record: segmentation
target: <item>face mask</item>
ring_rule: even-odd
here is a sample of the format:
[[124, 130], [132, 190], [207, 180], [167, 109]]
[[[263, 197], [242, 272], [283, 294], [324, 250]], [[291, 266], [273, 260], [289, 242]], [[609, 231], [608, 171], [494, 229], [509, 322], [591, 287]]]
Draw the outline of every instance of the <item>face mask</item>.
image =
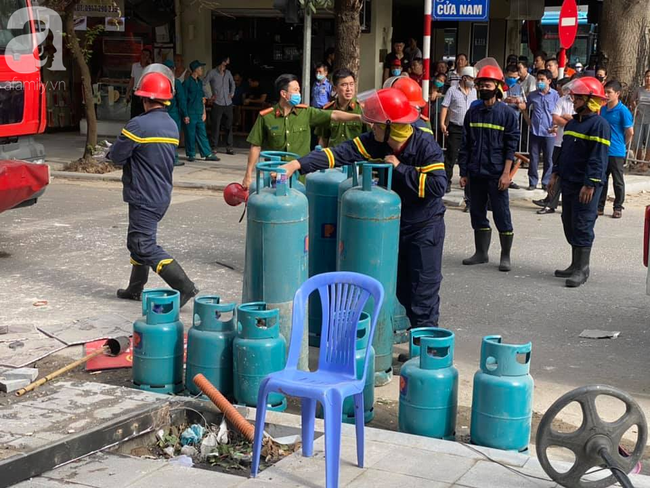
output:
[[479, 92], [479, 97], [480, 99], [485, 101], [490, 100], [496, 96], [496, 89], [491, 90], [485, 89], [480, 89]]
[[392, 75], [395, 76], [399, 76], [401, 74], [401, 70], [397, 69], [393, 69], [391, 72]]
[[299, 93], [294, 93], [290, 95], [289, 101], [290, 105], [295, 106], [301, 103], [301, 94]]
[[474, 87], [475, 85], [474, 81], [466, 80], [465, 82], [465, 86], [469, 89], [475, 88]]
[[514, 86], [517, 82], [517, 78], [513, 77], [507, 77], [505, 81], [506, 81], [507, 86], [510, 87]]
[[537, 82], [537, 89], [541, 91], [545, 90], [547, 86], [548, 85], [544, 82]]
[[436, 80], [435, 82], [434, 80], [434, 86], [438, 88], [442, 88], [444, 85], [444, 83], [440, 81]]
[[604, 81], [604, 77], [602, 76], [596, 76], [596, 79], [601, 82]]
[[316, 79], [319, 81], [321, 81], [325, 79], [327, 77], [323, 74], [318, 73], [317, 75], [316, 73]]

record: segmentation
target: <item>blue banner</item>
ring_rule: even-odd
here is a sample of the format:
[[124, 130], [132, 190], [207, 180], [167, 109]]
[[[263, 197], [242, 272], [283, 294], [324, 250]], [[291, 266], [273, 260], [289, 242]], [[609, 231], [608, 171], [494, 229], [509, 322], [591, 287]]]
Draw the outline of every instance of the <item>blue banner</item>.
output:
[[434, 0], [432, 16], [434, 20], [443, 21], [484, 21], [489, 19], [489, 0]]

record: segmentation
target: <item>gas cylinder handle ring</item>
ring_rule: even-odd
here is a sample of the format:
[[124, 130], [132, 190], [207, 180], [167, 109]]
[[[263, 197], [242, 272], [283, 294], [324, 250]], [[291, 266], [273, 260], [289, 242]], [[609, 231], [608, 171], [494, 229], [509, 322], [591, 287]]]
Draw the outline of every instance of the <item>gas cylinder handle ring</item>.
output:
[[392, 186], [392, 179], [393, 165], [389, 163], [365, 163], [362, 168], [363, 181], [362, 184], [363, 191], [370, 191], [372, 186], [372, 170], [375, 169], [382, 170], [386, 170], [386, 182], [385, 189], [390, 190]]
[[[275, 173], [279, 175], [285, 174], [287, 173], [286, 169], [280, 167], [284, 164], [282, 161], [267, 161], [257, 163], [256, 168], [256, 193], [259, 194], [261, 185], [260, 184], [260, 177], [262, 173]], [[292, 185], [292, 178], [286, 183], [291, 187]], [[278, 194], [281, 195], [285, 193], [279, 192]]]
[[[626, 476], [636, 466], [644, 451], [648, 434], [647, 423], [642, 410], [636, 401], [627, 393], [607, 385], [591, 385], [578, 388], [567, 393], [558, 399], [546, 412], [540, 422], [536, 437], [536, 451], [540, 464], [549, 477], [560, 485], [570, 488], [605, 488], [619, 481], [624, 486], [632, 486]], [[553, 429], [552, 424], [556, 417], [565, 407], [576, 401], [581, 407], [583, 417], [582, 424], [576, 431], [569, 433], [562, 433]], [[625, 404], [626, 412], [615, 422], [607, 422], [600, 417], [596, 405], [596, 398], [602, 395], [616, 398]], [[566, 472], [560, 473], [551, 464], [547, 455], [547, 449], [554, 446], [566, 448], [572, 451], [575, 457], [574, 465]], [[619, 448], [622, 437], [633, 425], [638, 429], [636, 445], [633, 452], [628, 454]], [[589, 469], [603, 465], [613, 469], [613, 474], [606, 478], [592, 481], [582, 479]]]

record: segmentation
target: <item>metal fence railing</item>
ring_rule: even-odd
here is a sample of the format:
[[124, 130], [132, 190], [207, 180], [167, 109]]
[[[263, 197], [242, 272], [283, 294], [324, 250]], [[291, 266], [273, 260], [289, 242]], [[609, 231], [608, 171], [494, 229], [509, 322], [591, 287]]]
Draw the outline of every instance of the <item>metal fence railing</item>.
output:
[[634, 135], [628, 146], [628, 151], [626, 161], [628, 167], [650, 162], [650, 102], [639, 102], [635, 108], [633, 116], [634, 118]]

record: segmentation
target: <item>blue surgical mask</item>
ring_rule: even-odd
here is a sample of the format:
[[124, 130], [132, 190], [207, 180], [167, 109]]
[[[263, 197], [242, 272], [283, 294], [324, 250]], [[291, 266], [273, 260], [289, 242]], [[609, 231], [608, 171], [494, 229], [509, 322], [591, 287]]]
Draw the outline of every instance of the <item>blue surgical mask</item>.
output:
[[444, 82], [442, 82], [437, 80], [435, 81], [434, 82], [434, 86], [438, 88], [442, 88], [444, 86]]
[[401, 74], [401, 70], [399, 69], [395, 69], [391, 70], [392, 77], [393, 76], [399, 76]]
[[293, 106], [299, 105], [301, 102], [301, 94], [299, 93], [292, 93], [289, 99], [289, 103]]
[[510, 87], [514, 86], [517, 82], [517, 78], [511, 77], [507, 77], [505, 81], [506, 81], [507, 86]]
[[544, 82], [537, 82], [537, 89], [541, 91], [545, 90], [547, 86], [548, 85]]
[[327, 77], [323, 74], [319, 73], [316, 74], [316, 79], [319, 81], [321, 81], [325, 79]]

